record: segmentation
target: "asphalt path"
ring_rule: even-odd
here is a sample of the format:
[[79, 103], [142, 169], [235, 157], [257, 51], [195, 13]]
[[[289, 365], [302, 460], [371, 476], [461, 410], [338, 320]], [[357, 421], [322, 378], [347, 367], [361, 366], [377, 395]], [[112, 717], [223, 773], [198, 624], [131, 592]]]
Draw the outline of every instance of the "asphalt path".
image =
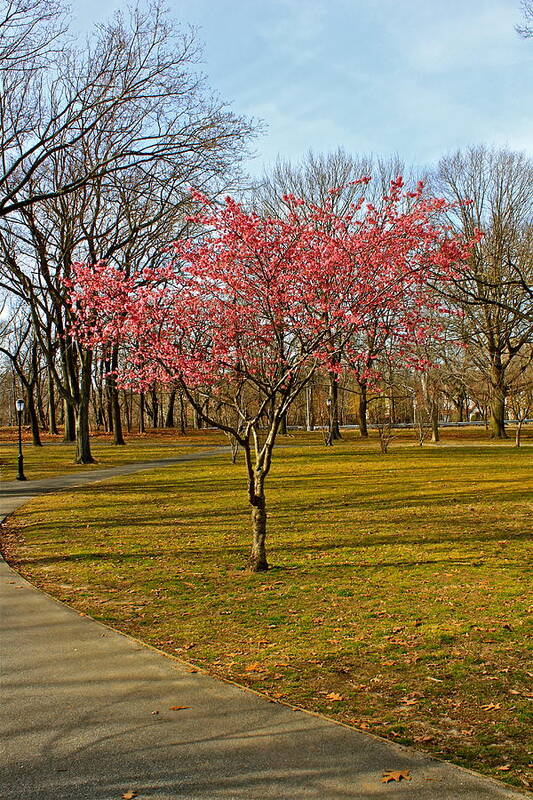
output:
[[[72, 610], [37, 589], [0, 562], [0, 645], [2, 688], [0, 716], [2, 734], [0, 798], [10, 800], [113, 800], [126, 796], [146, 800], [338, 800], [394, 797], [418, 800], [491, 800], [527, 797], [492, 780], [315, 715], [274, 702], [258, 694], [214, 678]], [[19, 484], [5, 483], [0, 489], [0, 519], [35, 496], [145, 470], [171, 466], [221, 453], [220, 448], [146, 463], [92, 471]], [[408, 771], [409, 780], [382, 783], [384, 771]]]

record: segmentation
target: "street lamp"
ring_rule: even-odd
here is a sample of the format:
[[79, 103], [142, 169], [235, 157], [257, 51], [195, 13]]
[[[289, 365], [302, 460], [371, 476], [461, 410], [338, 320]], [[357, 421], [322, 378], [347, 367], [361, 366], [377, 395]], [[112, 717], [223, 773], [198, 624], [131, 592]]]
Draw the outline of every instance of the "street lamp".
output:
[[18, 461], [18, 469], [17, 480], [24, 481], [26, 480], [23, 469], [22, 433], [22, 414], [24, 410], [25, 404], [23, 399], [17, 399], [15, 404], [18, 417], [18, 442], [19, 446]]

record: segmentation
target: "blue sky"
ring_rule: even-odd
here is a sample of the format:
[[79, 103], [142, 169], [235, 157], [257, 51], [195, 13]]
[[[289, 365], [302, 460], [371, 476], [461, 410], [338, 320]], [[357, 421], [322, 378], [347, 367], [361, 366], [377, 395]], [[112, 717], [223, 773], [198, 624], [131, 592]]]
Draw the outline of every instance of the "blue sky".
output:
[[[513, 28], [521, 19], [518, 0], [304, 0], [166, 0], [174, 17], [199, 27], [199, 37], [204, 45], [203, 69], [211, 86], [239, 113], [259, 117], [266, 123], [266, 132], [255, 144], [257, 156], [248, 169], [256, 175], [279, 155], [296, 160], [310, 149], [323, 153], [341, 146], [351, 153], [399, 154], [406, 162], [419, 166], [430, 164], [447, 151], [481, 141], [533, 153], [533, 41], [519, 38]], [[128, 5], [126, 0], [73, 0], [73, 14], [81, 30]]]

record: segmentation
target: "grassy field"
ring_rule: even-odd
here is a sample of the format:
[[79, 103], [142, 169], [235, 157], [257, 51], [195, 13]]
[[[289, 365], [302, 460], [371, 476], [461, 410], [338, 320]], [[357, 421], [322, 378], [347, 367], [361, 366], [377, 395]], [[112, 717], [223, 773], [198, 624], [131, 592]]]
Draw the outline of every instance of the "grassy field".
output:
[[521, 788], [532, 787], [531, 753], [527, 748], [533, 667], [528, 663], [527, 622], [532, 607], [527, 563], [532, 499], [531, 447], [485, 446], [468, 439], [420, 448], [406, 442], [394, 442], [388, 455], [379, 455], [376, 440], [362, 444], [351, 435], [333, 448], [323, 448], [313, 436], [288, 440], [293, 446], [278, 450], [268, 487], [270, 572], [252, 576], [244, 570], [250, 540], [242, 461], [235, 466], [222, 456], [37, 499], [12, 516], [3, 539], [9, 561], [35, 584], [98, 619], [221, 676], [294, 704], [483, 772]]
[[[182, 436], [172, 429], [151, 430], [145, 434], [126, 434], [126, 446], [116, 446], [112, 444], [112, 435], [99, 432], [91, 435], [91, 448], [96, 464], [82, 465], [75, 463], [75, 444], [63, 442], [61, 436], [42, 434], [43, 447], [33, 447], [30, 430], [26, 428], [23, 432], [24, 471], [28, 480], [37, 480], [69, 472], [106, 468], [139, 461], [149, 461], [168, 458], [192, 451], [199, 446], [223, 446], [228, 444], [226, 437], [220, 432], [212, 430], [189, 430], [186, 436]], [[18, 449], [18, 431], [13, 428], [0, 428], [0, 482], [7, 482], [16, 480]], [[478, 427], [461, 428], [443, 428], [441, 432], [442, 440], [439, 446], [452, 445], [464, 445], [470, 442], [477, 442], [487, 447], [511, 447], [513, 443], [512, 437], [507, 441], [491, 441], [483, 436], [484, 431]], [[299, 442], [320, 445], [324, 435], [319, 431], [308, 433], [299, 431], [287, 437], [281, 437], [279, 442], [293, 444]], [[416, 432], [407, 430], [398, 430], [392, 446], [411, 446], [416, 439]], [[379, 447], [373, 431], [370, 440], [359, 442], [360, 447], [373, 450]], [[533, 426], [525, 428], [523, 436], [524, 443], [533, 442]], [[349, 431], [344, 434], [348, 441], [354, 441], [358, 435], [353, 431]], [[509, 435], [514, 436], [511, 429]]]
[[[92, 436], [91, 447], [96, 463], [87, 465], [74, 463], [75, 455], [75, 444], [62, 442], [59, 436], [43, 436], [43, 447], [35, 447], [28, 440], [23, 444], [24, 464], [24, 471], [28, 480], [36, 480], [73, 471], [83, 471], [106, 468], [139, 461], [149, 461], [170, 458], [192, 451], [199, 446], [211, 446], [226, 445], [227, 441], [223, 435], [215, 431], [200, 431], [190, 431], [186, 436], [178, 436], [175, 431], [165, 431], [151, 432], [144, 435], [129, 435], [125, 446], [113, 446], [110, 435], [101, 434]], [[0, 431], [0, 478], [2, 482], [15, 480], [17, 472], [18, 445], [16, 443], [16, 431], [4, 429]]]

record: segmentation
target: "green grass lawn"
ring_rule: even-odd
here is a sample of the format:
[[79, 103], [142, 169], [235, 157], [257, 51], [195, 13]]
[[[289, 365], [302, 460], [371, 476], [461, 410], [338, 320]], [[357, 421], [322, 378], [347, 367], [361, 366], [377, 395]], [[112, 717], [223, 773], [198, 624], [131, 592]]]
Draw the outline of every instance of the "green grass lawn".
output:
[[242, 461], [235, 466], [222, 456], [40, 498], [18, 511], [8, 523], [5, 548], [10, 562], [30, 580], [66, 602], [100, 620], [219, 675], [268, 694], [272, 698], [318, 712], [401, 743], [408, 744], [521, 787], [531, 786], [531, 754], [527, 748], [533, 667], [528, 663], [527, 622], [532, 603], [527, 567], [532, 498], [531, 447], [486, 447], [467, 441], [461, 446], [419, 447], [395, 443], [386, 457], [377, 452], [376, 442], [362, 443], [351, 437], [330, 449], [308, 438], [278, 451], [268, 484], [270, 572], [253, 576], [244, 570], [250, 538]]
[[[93, 437], [91, 444], [92, 453], [97, 463], [86, 465], [74, 463], [76, 450], [75, 444], [62, 442], [60, 437], [43, 437], [43, 447], [35, 447], [26, 441], [23, 446], [24, 462], [24, 471], [28, 480], [37, 480], [68, 472], [107, 468], [140, 461], [149, 461], [170, 458], [192, 451], [198, 446], [211, 446], [226, 445], [227, 441], [221, 433], [214, 431], [200, 431], [190, 431], [186, 436], [181, 436], [174, 432], [152, 432], [142, 436], [137, 435], [126, 437], [127, 442], [126, 446], [113, 446], [110, 435], [100, 435]], [[3, 482], [16, 480], [18, 449], [15, 431], [9, 431], [9, 439], [5, 433], [0, 449], [0, 480]]]

